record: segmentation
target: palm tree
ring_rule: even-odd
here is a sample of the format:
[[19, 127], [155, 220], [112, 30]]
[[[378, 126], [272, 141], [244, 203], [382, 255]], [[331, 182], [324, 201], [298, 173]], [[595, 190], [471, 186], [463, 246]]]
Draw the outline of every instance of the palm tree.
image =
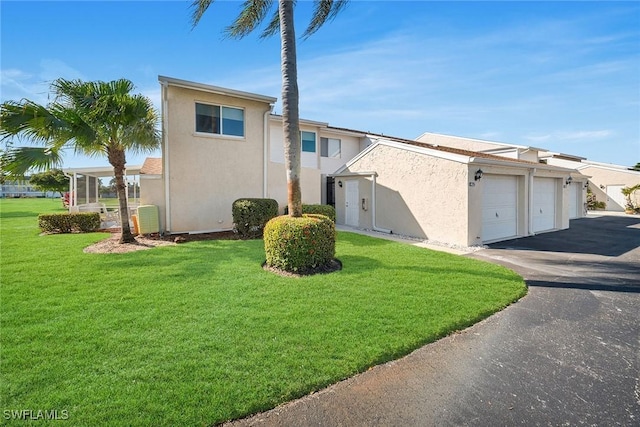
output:
[[[296, 44], [294, 24], [294, 0], [278, 0], [278, 12], [273, 13], [267, 26], [261, 34], [261, 38], [272, 36], [279, 31], [281, 39], [281, 56], [283, 121], [285, 164], [287, 174], [288, 196], [288, 207], [289, 215], [295, 217], [302, 217], [302, 209], [300, 179], [300, 165], [301, 149], [299, 123], [299, 95], [297, 81], [297, 67]], [[226, 30], [227, 35], [234, 38], [242, 38], [254, 31], [259, 24], [263, 22], [274, 4], [274, 0], [246, 0], [242, 10], [236, 19]], [[326, 22], [334, 18], [346, 5], [349, 0], [314, 0], [314, 10], [312, 18], [302, 38], [306, 38], [314, 33]], [[192, 4], [193, 9], [192, 22], [194, 27], [198, 24], [203, 15], [214, 0], [195, 0]]]
[[139, 152], [151, 152], [159, 146], [160, 137], [157, 128], [158, 116], [150, 100], [142, 95], [132, 95], [133, 83], [125, 78], [109, 82], [85, 82], [78, 80], [56, 79], [51, 86], [55, 100], [45, 107], [29, 100], [8, 101], [0, 105], [0, 136], [4, 139], [14, 136], [26, 137], [43, 147], [19, 147], [10, 149], [7, 169], [14, 175], [24, 174], [28, 169], [47, 169], [61, 164], [62, 152], [65, 148], [73, 148], [75, 152], [92, 156], [106, 156], [114, 170], [122, 227], [121, 244], [135, 241], [128, 220], [127, 187], [124, 179], [126, 160], [126, 151]]

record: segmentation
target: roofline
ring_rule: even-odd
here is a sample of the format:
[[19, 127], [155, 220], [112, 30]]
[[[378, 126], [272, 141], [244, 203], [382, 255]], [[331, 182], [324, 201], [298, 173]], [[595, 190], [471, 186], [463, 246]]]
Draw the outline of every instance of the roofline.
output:
[[582, 162], [580, 166], [575, 169], [581, 170], [590, 167], [609, 170], [617, 172], [629, 173], [640, 176], [640, 171], [631, 170], [627, 167], [619, 165], [601, 163], [589, 161], [584, 161], [586, 162]]
[[498, 145], [506, 147], [526, 149], [546, 152], [548, 149], [541, 148], [532, 146], [528, 146], [516, 144], [499, 142], [496, 141], [486, 140], [476, 138], [464, 137], [453, 135], [443, 134], [431, 132], [424, 132], [415, 139], [418, 140], [425, 135], [432, 135], [449, 137], [454, 138], [461, 139], [469, 141], [473, 141]]
[[171, 86], [197, 90], [215, 94], [228, 96], [245, 99], [273, 104], [277, 101], [277, 98], [248, 92], [225, 88], [217, 86], [200, 83], [158, 75], [158, 82]]
[[[496, 156], [487, 157], [485, 153], [476, 152], [456, 153], [447, 151], [443, 151], [444, 146], [439, 146], [429, 147], [421, 143], [414, 141], [409, 141], [405, 142], [398, 140], [394, 141], [386, 137], [381, 137], [377, 136], [373, 144], [368, 147], [331, 175], [336, 176], [340, 175], [347, 169], [378, 146], [383, 145], [434, 157], [453, 161], [464, 164], [477, 164], [503, 166], [510, 166], [531, 169], [538, 169], [571, 173], [577, 171], [573, 169], [550, 165]], [[473, 156], [473, 154], [484, 155], [484, 156]]]
[[[99, 166], [97, 167], [86, 167], [64, 168], [61, 170], [66, 174], [72, 174], [76, 173], [86, 175], [98, 177], [103, 177], [114, 176], [114, 170], [112, 166]], [[125, 165], [125, 173], [128, 175], [138, 175], [142, 165], [133, 165], [129, 166]]]
[[[323, 127], [327, 128], [329, 126], [327, 122], [322, 122], [304, 119], [300, 118], [299, 121], [300, 124], [310, 125], [314, 126]], [[282, 115], [275, 114], [271, 114], [270, 117], [271, 120], [278, 120], [282, 121], [283, 117]]]
[[548, 149], [545, 153], [541, 153], [541, 157], [543, 157], [548, 158], [546, 157], [558, 158], [564, 160], [581, 162], [585, 160], [587, 160], [587, 158], [575, 155], [563, 153], [548, 151]]

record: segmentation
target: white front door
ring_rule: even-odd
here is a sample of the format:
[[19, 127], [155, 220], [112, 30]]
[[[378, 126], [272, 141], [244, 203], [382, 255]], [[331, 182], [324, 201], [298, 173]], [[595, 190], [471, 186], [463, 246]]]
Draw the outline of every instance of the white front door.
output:
[[623, 211], [626, 204], [626, 200], [624, 196], [621, 191], [624, 186], [622, 185], [607, 185], [606, 189], [607, 199], [606, 206], [606, 210], [615, 211]]
[[359, 227], [359, 195], [358, 180], [347, 180], [345, 183], [346, 187], [345, 208], [345, 224], [349, 226], [355, 227]]
[[582, 205], [578, 202], [578, 197], [581, 191], [582, 185], [581, 181], [574, 183], [570, 183], [569, 186], [568, 196], [569, 198], [569, 218], [574, 219], [579, 217], [579, 211], [578, 207]]
[[483, 179], [482, 240], [485, 242], [514, 237], [517, 235], [517, 208], [518, 192], [517, 177], [505, 175], [485, 175]]
[[532, 223], [533, 232], [538, 232], [551, 230], [555, 228], [556, 206], [556, 179], [552, 178], [533, 178], [533, 210], [532, 214], [533, 224]]

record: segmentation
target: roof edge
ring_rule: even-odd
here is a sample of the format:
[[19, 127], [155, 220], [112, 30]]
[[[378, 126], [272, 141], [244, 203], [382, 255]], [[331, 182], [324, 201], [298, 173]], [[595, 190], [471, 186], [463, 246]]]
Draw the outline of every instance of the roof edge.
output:
[[203, 91], [205, 92], [245, 99], [273, 104], [277, 101], [277, 98], [259, 94], [232, 89], [184, 80], [165, 76], [159, 75], [157, 80], [161, 83], [171, 86]]

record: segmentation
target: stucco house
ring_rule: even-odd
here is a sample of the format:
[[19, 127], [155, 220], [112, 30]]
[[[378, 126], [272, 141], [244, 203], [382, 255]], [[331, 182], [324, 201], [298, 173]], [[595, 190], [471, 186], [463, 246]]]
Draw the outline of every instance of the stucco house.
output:
[[[231, 209], [233, 201], [242, 197], [272, 198], [278, 201], [282, 212], [287, 203], [287, 187], [284, 161], [282, 117], [271, 113], [277, 98], [162, 76], [160, 75], [162, 115], [162, 159], [147, 159], [141, 170], [141, 204], [153, 204], [159, 206], [161, 229], [169, 233], [195, 233], [228, 230], [233, 228]], [[368, 143], [361, 132], [331, 127], [326, 123], [306, 120], [300, 120], [302, 149], [301, 158], [301, 180], [303, 203], [310, 204], [327, 203], [327, 176], [360, 152]]]
[[[334, 203], [337, 213], [337, 223], [457, 244], [466, 246], [567, 228], [570, 219], [584, 215], [584, 191], [573, 192], [587, 181], [580, 173], [566, 168], [541, 163], [525, 149], [511, 153], [503, 147], [489, 147], [503, 150], [508, 157], [461, 148], [388, 137], [350, 129], [333, 127], [324, 122], [301, 120], [301, 180], [303, 204]], [[233, 201], [242, 197], [263, 197], [277, 199], [282, 212], [287, 202], [287, 187], [284, 161], [282, 117], [271, 112], [277, 98], [167, 77], [160, 76], [162, 108], [162, 158], [148, 158], [140, 170], [141, 204], [158, 205], [161, 230], [170, 233], [197, 233], [233, 229], [231, 210]]]
[[[605, 202], [605, 210], [614, 211], [624, 211], [626, 203], [625, 197], [622, 193], [623, 187], [631, 187], [640, 184], [640, 171], [634, 171], [624, 166], [590, 161], [582, 157], [559, 153], [547, 152], [541, 154], [541, 159], [549, 164], [575, 169], [579, 171], [583, 174], [589, 176], [589, 187], [597, 201]], [[633, 197], [636, 205], [640, 205], [640, 195], [637, 191]]]
[[[427, 132], [418, 137], [417, 141], [434, 144], [438, 144], [507, 157], [548, 164], [576, 170], [588, 177], [589, 188], [598, 200], [606, 203], [606, 210], [617, 211], [624, 211], [625, 199], [621, 191], [623, 187], [630, 187], [640, 183], [640, 172], [630, 170], [624, 166], [590, 161], [583, 157], [553, 152], [543, 148], [534, 147], [446, 135], [431, 133]], [[575, 184], [571, 191], [578, 192], [579, 187]]]
[[570, 219], [584, 216], [585, 191], [573, 192], [572, 187], [584, 189], [587, 178], [570, 169], [517, 158], [509, 158], [492, 154], [384, 136], [369, 135], [372, 144], [335, 173], [337, 222], [356, 227], [360, 227], [465, 246], [476, 245], [568, 228]]

